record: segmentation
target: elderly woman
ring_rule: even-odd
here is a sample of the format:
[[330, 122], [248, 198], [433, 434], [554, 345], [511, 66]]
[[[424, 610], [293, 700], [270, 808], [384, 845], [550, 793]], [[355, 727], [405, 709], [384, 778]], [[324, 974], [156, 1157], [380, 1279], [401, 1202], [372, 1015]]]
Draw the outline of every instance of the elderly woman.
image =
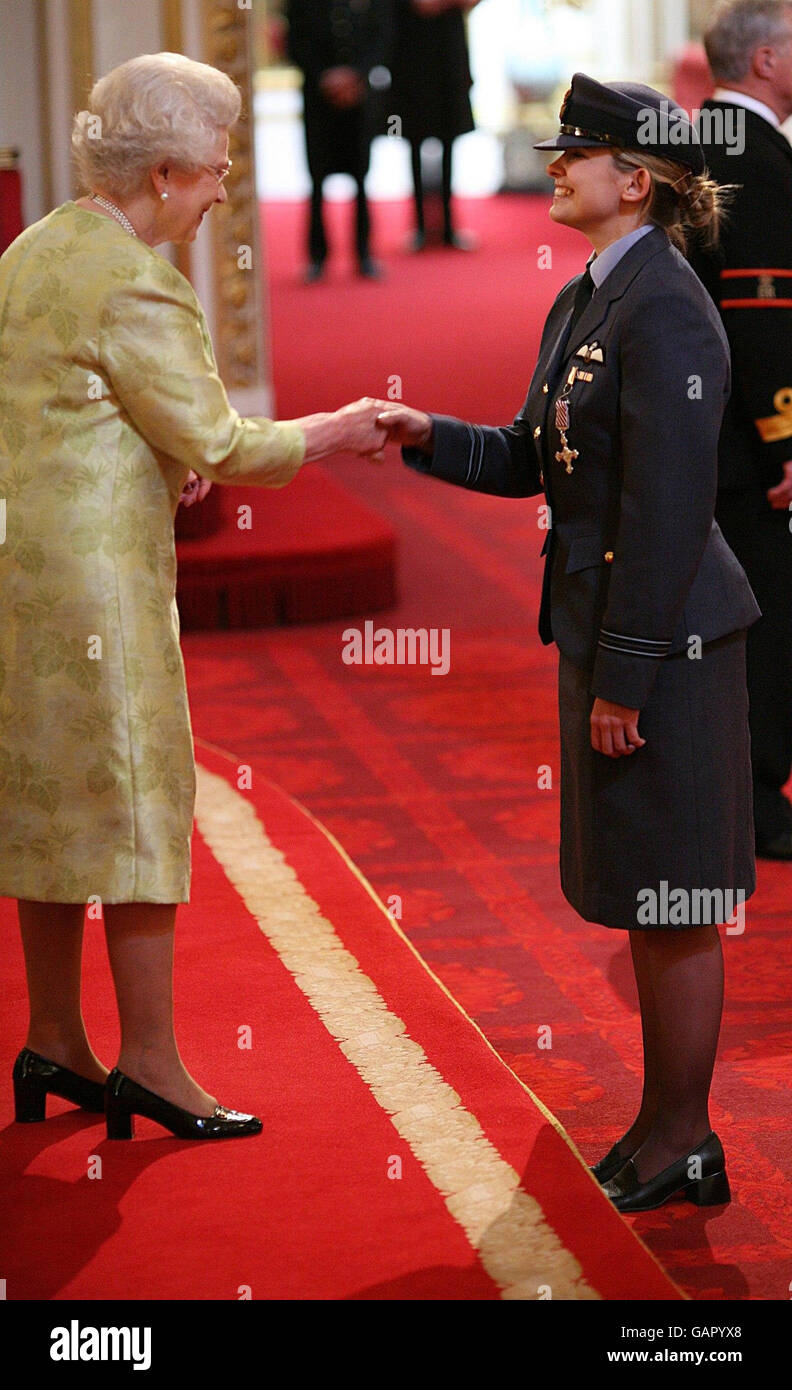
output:
[[[225, 1109], [189, 1075], [180, 1058], [173, 1029], [172, 970], [176, 906], [190, 895], [190, 843], [195, 783], [192, 743], [175, 602], [174, 514], [192, 471], [210, 481], [279, 487], [291, 481], [303, 463], [343, 450], [376, 456], [385, 437], [370, 401], [284, 423], [238, 417], [219, 379], [204, 316], [189, 283], [152, 248], [163, 242], [190, 242], [213, 204], [225, 201], [229, 129], [240, 115], [240, 93], [227, 75], [178, 55], [161, 52], [124, 63], [94, 85], [88, 111], [75, 117], [72, 147], [87, 195], [59, 207], [19, 236], [0, 261], [0, 496], [6, 500], [6, 537], [0, 549], [0, 894], [17, 897], [31, 1009], [27, 1042], [13, 1069], [17, 1121], [44, 1120], [47, 1092], [107, 1115], [110, 1137], [131, 1137], [134, 1113], [153, 1117], [181, 1138], [219, 1138], [259, 1133], [261, 1120]], [[87, 1039], [79, 1001], [84, 906], [100, 899], [123, 1036], [117, 1067], [109, 1077]]]

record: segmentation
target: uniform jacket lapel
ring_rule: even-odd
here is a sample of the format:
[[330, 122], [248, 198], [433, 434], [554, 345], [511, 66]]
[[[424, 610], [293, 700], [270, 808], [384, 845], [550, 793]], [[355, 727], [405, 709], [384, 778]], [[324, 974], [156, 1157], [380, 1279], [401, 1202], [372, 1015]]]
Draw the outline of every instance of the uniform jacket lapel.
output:
[[668, 246], [668, 235], [660, 228], [655, 228], [629, 249], [593, 296], [571, 334], [564, 350], [562, 363], [563, 367], [583, 345], [592, 341], [606, 319], [612, 303], [621, 298], [640, 270], [656, 255]]
[[558, 319], [549, 332], [546, 346], [541, 351], [521, 417], [541, 421], [542, 429], [546, 427], [547, 415], [554, 398], [558, 381], [569, 359], [586, 343], [592, 341], [607, 318], [611, 304], [622, 296], [642, 267], [655, 255], [668, 246], [668, 237], [662, 229], [656, 228], [631, 248], [596, 292], [571, 334], [569, 328], [578, 281], [574, 280], [567, 286], [562, 299], [553, 307]]

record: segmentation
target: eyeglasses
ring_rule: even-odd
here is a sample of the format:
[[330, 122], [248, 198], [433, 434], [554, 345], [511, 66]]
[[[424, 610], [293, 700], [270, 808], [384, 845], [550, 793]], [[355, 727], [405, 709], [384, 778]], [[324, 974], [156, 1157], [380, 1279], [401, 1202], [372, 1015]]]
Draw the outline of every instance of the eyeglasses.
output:
[[207, 164], [201, 166], [201, 168], [213, 173], [219, 185], [223, 182], [232, 168], [232, 161], [229, 160], [227, 164], [223, 166], [214, 166]]

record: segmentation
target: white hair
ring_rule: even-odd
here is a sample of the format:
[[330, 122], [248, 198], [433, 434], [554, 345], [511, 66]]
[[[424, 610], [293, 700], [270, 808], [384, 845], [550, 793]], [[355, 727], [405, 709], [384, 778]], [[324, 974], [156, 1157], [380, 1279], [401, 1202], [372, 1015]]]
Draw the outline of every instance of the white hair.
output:
[[197, 169], [208, 160], [219, 131], [233, 125], [239, 117], [242, 100], [240, 90], [230, 77], [215, 68], [175, 53], [164, 52], [139, 56], [114, 68], [95, 83], [89, 98], [89, 109], [75, 114], [72, 135], [72, 150], [80, 182], [87, 191], [97, 187], [121, 197], [138, 191], [148, 171], [165, 159], [187, 169]]
[[717, 81], [724, 84], [741, 81], [749, 71], [753, 54], [760, 45], [777, 46], [789, 37], [788, 17], [792, 14], [792, 0], [727, 0], [716, 13], [706, 30], [704, 42], [710, 66]]

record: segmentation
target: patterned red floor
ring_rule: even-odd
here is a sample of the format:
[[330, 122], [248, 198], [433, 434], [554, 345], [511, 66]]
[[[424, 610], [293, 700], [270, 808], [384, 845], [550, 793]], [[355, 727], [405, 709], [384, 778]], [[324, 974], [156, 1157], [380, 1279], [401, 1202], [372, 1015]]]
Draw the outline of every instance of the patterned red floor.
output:
[[[153, 1121], [136, 1116], [133, 1142], [107, 1141], [103, 1119], [50, 1096], [45, 1124], [15, 1124], [11, 1084], [0, 1089], [0, 1267], [8, 1300], [239, 1300], [466, 1300], [624, 1300], [680, 1301], [682, 1295], [618, 1217], [569, 1144], [430, 973], [325, 831], [254, 766], [251, 786], [239, 792], [235, 762], [200, 746], [192, 903], [180, 910], [175, 980], [179, 1041], [187, 1066], [224, 1102], [262, 1115], [263, 1134], [242, 1144], [198, 1144], [173, 1137]], [[118, 1051], [118, 1030], [102, 927], [89, 922], [83, 984], [86, 1022], [96, 1053], [110, 1064]], [[0, 965], [0, 984], [11, 1023], [0, 1038], [0, 1067], [7, 1078], [24, 1028], [27, 999], [14, 903], [0, 898], [0, 928], [8, 945]]]
[[[535, 633], [542, 538], [535, 499], [519, 502], [478, 497], [414, 476], [393, 457], [381, 468], [350, 460], [332, 465], [335, 476], [396, 524], [401, 538], [401, 602], [376, 624], [450, 629], [451, 672], [436, 678], [427, 667], [346, 666], [341, 659], [345, 622], [298, 629], [184, 637], [196, 733], [264, 766], [270, 776], [322, 818], [382, 896], [401, 899], [402, 925], [425, 958], [513, 1069], [550, 1106], [588, 1158], [598, 1157], [631, 1121], [639, 1097], [640, 1037], [626, 935], [583, 923], [563, 900], [557, 879], [558, 765], [553, 652], [541, 647]], [[583, 241], [548, 227], [543, 199], [512, 198], [468, 205], [464, 221], [482, 234], [477, 255], [435, 252], [413, 260], [398, 250], [408, 224], [405, 208], [378, 209], [379, 244], [390, 274], [382, 286], [348, 281], [343, 260], [327, 285], [307, 288], [297, 283], [299, 221], [294, 208], [267, 209], [278, 413], [285, 418], [368, 393], [382, 395], [397, 375], [407, 402], [485, 422], [508, 422], [523, 402], [544, 316], [556, 290], [586, 259]], [[714, 1216], [683, 1205], [634, 1218], [638, 1231], [677, 1282], [695, 1298], [788, 1298], [792, 1247], [792, 1162], [788, 1144], [790, 1095], [790, 869], [762, 863], [744, 935], [727, 937], [727, 1009], [714, 1093], [713, 1119], [728, 1151], [735, 1202]], [[537, 270], [537, 249], [548, 241], [554, 248], [554, 269]], [[539, 767], [550, 766], [553, 788], [539, 789]]]

